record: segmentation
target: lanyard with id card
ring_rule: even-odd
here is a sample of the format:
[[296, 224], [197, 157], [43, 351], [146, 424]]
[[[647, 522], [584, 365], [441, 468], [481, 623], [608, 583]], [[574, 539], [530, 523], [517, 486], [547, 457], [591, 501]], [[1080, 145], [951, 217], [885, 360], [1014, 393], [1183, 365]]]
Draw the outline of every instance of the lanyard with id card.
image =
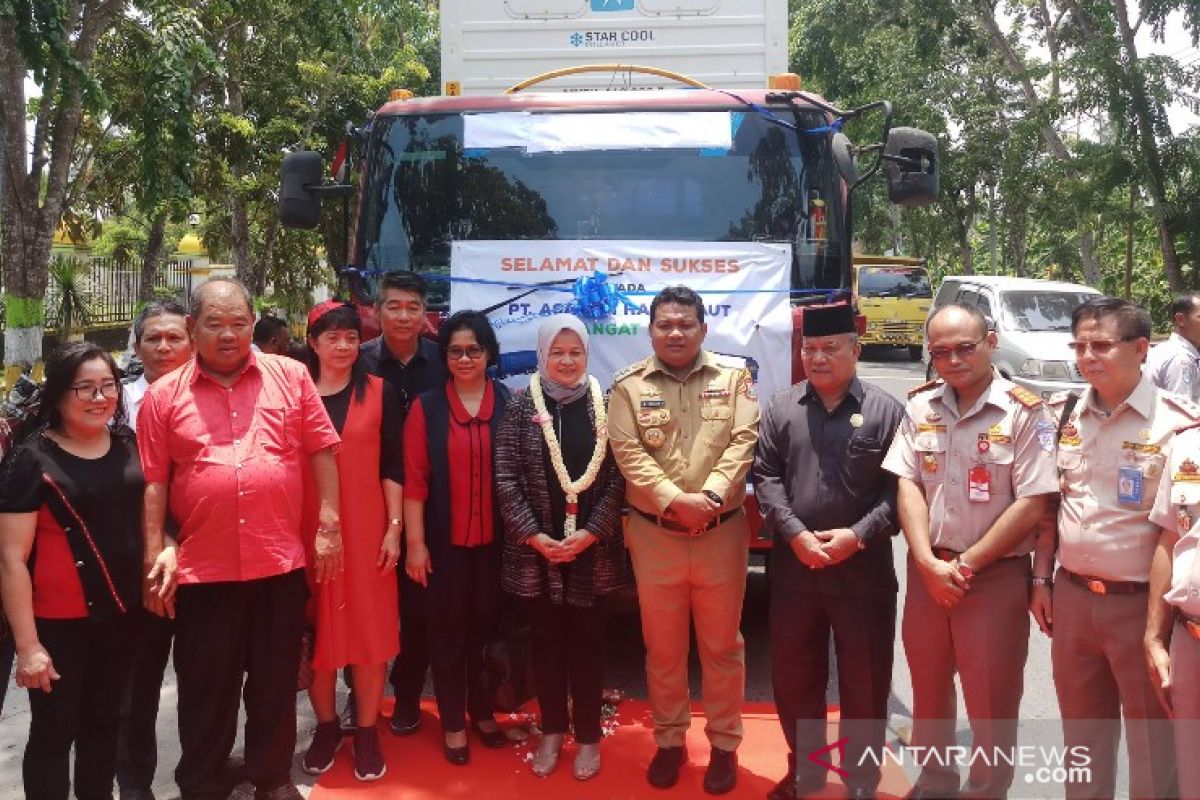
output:
[[1143, 501], [1144, 487], [1144, 476], [1140, 468], [1135, 466], [1118, 466], [1118, 502], [1123, 505], [1141, 505]]
[[[990, 474], [986, 465], [980, 461], [974, 464], [968, 471], [968, 498], [969, 502], [984, 503], [990, 501]], [[980, 434], [977, 446], [980, 459], [989, 451], [990, 445], [987, 434]]]

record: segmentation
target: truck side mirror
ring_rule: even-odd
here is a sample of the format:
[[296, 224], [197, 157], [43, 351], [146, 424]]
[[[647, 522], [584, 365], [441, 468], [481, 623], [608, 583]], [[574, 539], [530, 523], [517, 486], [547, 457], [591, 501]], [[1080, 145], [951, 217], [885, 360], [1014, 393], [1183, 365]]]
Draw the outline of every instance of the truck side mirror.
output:
[[896, 204], [912, 207], [926, 206], [936, 201], [939, 191], [938, 147], [936, 138], [927, 132], [916, 128], [898, 127], [891, 130], [884, 148], [884, 167], [886, 171], [889, 199]]
[[320, 201], [318, 195], [308, 188], [322, 184], [323, 169], [321, 155], [314, 151], [299, 151], [285, 155], [281, 166], [281, 184], [278, 203], [278, 216], [284, 228], [298, 228], [313, 229], [318, 226], [320, 218]]
[[831, 145], [833, 161], [840, 175], [847, 185], [854, 186], [859, 181], [859, 173], [855, 157], [854, 147], [850, 139], [843, 133], [839, 131], [833, 135]]

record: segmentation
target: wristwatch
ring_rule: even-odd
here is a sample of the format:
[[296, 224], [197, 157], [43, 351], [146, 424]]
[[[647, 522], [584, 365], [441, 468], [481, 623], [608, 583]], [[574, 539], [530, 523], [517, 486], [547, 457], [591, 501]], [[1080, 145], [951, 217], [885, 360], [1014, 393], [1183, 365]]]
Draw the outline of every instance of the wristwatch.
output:
[[1049, 588], [1053, 588], [1054, 581], [1052, 576], [1032, 576], [1032, 586], [1044, 586]]
[[706, 497], [719, 506], [722, 506], [724, 502], [721, 496], [713, 490], [705, 490], [701, 491]]
[[969, 580], [974, 577], [974, 570], [964, 561], [961, 556], [961, 555], [955, 559], [953, 563], [963, 578]]

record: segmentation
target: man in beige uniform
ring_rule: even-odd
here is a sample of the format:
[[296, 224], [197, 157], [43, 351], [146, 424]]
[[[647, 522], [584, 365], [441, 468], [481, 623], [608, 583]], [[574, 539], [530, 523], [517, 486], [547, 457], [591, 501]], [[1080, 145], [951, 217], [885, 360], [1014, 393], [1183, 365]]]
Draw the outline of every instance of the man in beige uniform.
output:
[[1145, 638], [1145, 646], [1155, 687], [1173, 715], [1178, 774], [1178, 797], [1192, 799], [1200, 798], [1200, 760], [1196, 746], [1200, 739], [1200, 556], [1200, 448], [1200, 427], [1192, 427], [1177, 434], [1170, 444], [1164, 478], [1161, 482], [1150, 520], [1162, 528], [1150, 575], [1150, 607]]
[[[906, 416], [882, 466], [897, 475], [899, 516], [910, 550], [902, 635], [913, 681], [914, 713], [913, 745], [936, 748], [943, 758], [955, 741], [956, 706], [953, 674], [958, 671], [976, 748], [1011, 753], [1016, 744], [1016, 730], [1028, 644], [1031, 532], [1059, 485], [1054, 462], [1054, 429], [1039, 397], [1002, 378], [990, 364], [997, 337], [977, 308], [950, 304], [937, 311], [927, 323], [928, 348], [941, 379], [911, 391]], [[1003, 797], [1012, 781], [1014, 767], [974, 758], [963, 797]], [[958, 768], [931, 757], [908, 798], [952, 798], [960, 796]]]
[[1043, 630], [1052, 635], [1052, 666], [1067, 747], [1087, 747], [1092, 760], [1090, 781], [1065, 784], [1067, 798], [1114, 798], [1117, 752], [1124, 715], [1129, 756], [1129, 795], [1138, 798], [1173, 796], [1174, 762], [1169, 724], [1146, 669], [1143, 640], [1146, 627], [1148, 576], [1160, 530], [1149, 517], [1163, 470], [1166, 450], [1177, 428], [1197, 420], [1200, 410], [1189, 399], [1157, 389], [1140, 371], [1149, 346], [1151, 323], [1147, 311], [1119, 298], [1095, 297], [1074, 310], [1071, 322], [1078, 368], [1089, 385], [1069, 410], [1067, 393], [1053, 397], [1049, 404], [1054, 418], [1062, 423], [1057, 457], [1063, 494], [1057, 518], [1057, 558], [1060, 568], [1051, 582], [1055, 548], [1039, 546], [1035, 559], [1033, 613]]
[[744, 694], [744, 645], [739, 628], [747, 568], [749, 528], [742, 505], [757, 438], [759, 408], [749, 373], [740, 359], [717, 356], [700, 349], [706, 332], [701, 297], [685, 286], [664, 288], [652, 301], [650, 333], [654, 354], [616, 374], [609, 408], [609, 433], [613, 451], [627, 482], [627, 499], [631, 508], [627, 536], [639, 594], [649, 690], [658, 749], [646, 775], [651, 785], [665, 789], [675, 784], [686, 755], [683, 745], [690, 718], [688, 679], [689, 623], [693, 618], [702, 669], [702, 689], [711, 753], [703, 788], [714, 795], [732, 790], [736, 782], [736, 750], [742, 738], [741, 707]]

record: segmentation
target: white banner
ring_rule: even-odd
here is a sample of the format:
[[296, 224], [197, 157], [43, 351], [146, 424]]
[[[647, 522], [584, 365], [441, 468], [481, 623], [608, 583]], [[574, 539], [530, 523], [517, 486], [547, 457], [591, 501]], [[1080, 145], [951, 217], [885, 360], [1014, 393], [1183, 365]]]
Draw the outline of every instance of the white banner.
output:
[[[621, 307], [607, 320], [584, 320], [590, 335], [589, 371], [607, 388], [615, 371], [650, 354], [649, 311], [652, 295], [668, 285], [685, 284], [702, 294], [708, 331], [703, 347], [709, 351], [744, 358], [757, 375], [759, 397], [765, 398], [791, 384], [791, 314], [788, 291], [792, 249], [787, 244], [580, 240], [576, 241], [455, 241], [451, 248], [451, 311], [487, 308], [510, 296], [511, 301], [489, 314], [502, 346], [501, 375], [514, 388], [527, 385], [529, 375], [536, 370], [537, 331], [542, 317], [566, 311], [573, 297], [568, 291], [575, 280], [604, 270], [619, 290], [628, 293], [637, 310]], [[555, 285], [518, 297], [531, 288], [555, 281]], [[470, 283], [470, 279], [505, 283], [501, 285]]]

